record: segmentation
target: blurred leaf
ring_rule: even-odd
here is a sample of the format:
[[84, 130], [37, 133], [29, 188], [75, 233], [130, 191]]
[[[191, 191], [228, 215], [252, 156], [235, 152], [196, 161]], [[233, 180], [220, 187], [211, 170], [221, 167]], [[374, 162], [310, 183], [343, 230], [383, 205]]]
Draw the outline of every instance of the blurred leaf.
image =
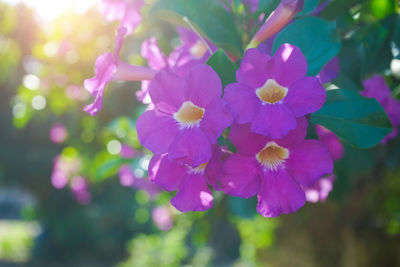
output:
[[361, 75], [364, 53], [362, 44], [356, 40], [351, 39], [345, 40], [342, 44], [342, 48], [338, 56], [339, 60], [340, 69], [339, 76], [334, 79], [334, 84], [341, 88], [347, 88], [352, 90], [359, 91], [363, 90], [363, 86], [361, 82]]
[[273, 54], [283, 43], [289, 43], [298, 47], [306, 57], [308, 65], [308, 75], [317, 75], [325, 65], [340, 51], [341, 45], [340, 37], [336, 31], [336, 24], [328, 22], [316, 17], [307, 17], [298, 20], [289, 25], [280, 32], [276, 37], [273, 47]]
[[370, 148], [377, 144], [388, 134], [393, 130], [386, 113], [380, 104], [374, 99], [364, 97], [355, 92], [344, 89], [337, 90], [332, 90], [327, 92], [327, 100], [324, 106], [318, 111], [311, 116], [311, 122], [322, 125], [336, 134], [342, 139], [359, 148]]
[[158, 0], [153, 6], [150, 12], [151, 16], [173, 22], [188, 27], [187, 23], [182, 19], [185, 17], [204, 35], [214, 44], [224, 49], [237, 56], [242, 55], [242, 46], [240, 37], [238, 34], [232, 15], [225, 10], [217, 1], [211, 0]]
[[371, 0], [370, 5], [371, 10], [373, 15], [379, 19], [381, 19], [387, 16], [396, 12], [396, 2], [399, 2], [395, 0]]
[[92, 169], [94, 173], [93, 173], [92, 177], [95, 178], [96, 181], [100, 181], [105, 179], [116, 174], [121, 166], [126, 162], [125, 160], [117, 156], [110, 155], [108, 152], [101, 152], [95, 157], [94, 161], [94, 165]]
[[390, 68], [390, 64], [392, 59], [391, 47], [392, 37], [394, 36], [394, 32], [399, 30], [395, 28], [397, 16], [391, 16], [382, 20], [363, 28], [356, 34], [356, 38], [361, 41], [364, 45], [364, 55], [363, 74], [366, 75], [371, 74], [377, 72], [382, 72]]
[[325, 7], [323, 11], [321, 11], [320, 16], [321, 17], [328, 20], [333, 20], [340, 16], [348, 10], [353, 6], [359, 3], [359, 0], [335, 0], [337, 1], [332, 1]]
[[207, 64], [210, 65], [219, 76], [222, 82], [224, 88], [228, 84], [236, 82], [236, 71], [239, 67], [233, 62], [232, 62], [222, 49], [220, 49], [213, 54], [212, 54], [210, 58], [208, 59]]
[[311, 12], [315, 10], [318, 5], [320, 1], [321, 0], [304, 0], [304, 5], [302, 11], [296, 16], [302, 16], [310, 14]]
[[258, 13], [263, 13], [267, 15], [267, 16], [277, 7], [280, 2], [279, 0], [260, 0], [259, 2]]

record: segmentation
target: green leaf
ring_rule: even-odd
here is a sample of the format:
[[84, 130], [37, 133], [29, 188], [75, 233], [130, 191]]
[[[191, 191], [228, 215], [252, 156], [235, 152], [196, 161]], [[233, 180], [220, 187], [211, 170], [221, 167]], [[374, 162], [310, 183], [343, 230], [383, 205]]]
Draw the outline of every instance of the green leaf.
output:
[[391, 125], [386, 113], [380, 104], [374, 99], [364, 97], [353, 91], [341, 89], [331, 90], [327, 92], [327, 100], [324, 106], [318, 111], [311, 116], [311, 123], [319, 124], [334, 132], [339, 137], [352, 145], [363, 149], [372, 147], [377, 144], [388, 134], [392, 131]]
[[210, 58], [208, 59], [207, 64], [210, 65], [219, 76], [222, 82], [224, 88], [228, 84], [236, 82], [236, 71], [238, 67], [235, 63], [230, 60], [223, 50], [220, 49], [213, 54], [212, 54]]
[[320, 1], [321, 0], [304, 0], [304, 5], [302, 11], [296, 16], [303, 16], [309, 14], [313, 11], [315, 10], [318, 5]]
[[264, 13], [268, 16], [269, 16], [272, 11], [277, 7], [280, 2], [279, 0], [260, 0], [259, 3], [257, 14]]
[[190, 22], [199, 32], [212, 42], [212, 43], [237, 56], [242, 56], [242, 48], [241, 39], [237, 31], [235, 23], [232, 14], [228, 13], [217, 1], [213, 0], [158, 0], [152, 7], [150, 11], [150, 16], [182, 25], [188, 27], [188, 24], [183, 19], [185, 16]]
[[316, 17], [307, 17], [298, 20], [289, 25], [278, 34], [274, 42], [273, 49], [273, 54], [283, 43], [289, 43], [298, 47], [306, 57], [308, 65], [308, 75], [317, 75], [321, 70], [333, 57], [337, 55], [341, 48], [341, 43], [340, 38], [337, 32], [335, 23], [331, 23]]
[[363, 90], [363, 86], [361, 80], [361, 74], [362, 70], [363, 60], [364, 53], [362, 44], [356, 40], [352, 39], [344, 40], [342, 48], [338, 56], [339, 57], [340, 71], [338, 77], [334, 79], [333, 83], [337, 86], [341, 88], [347, 88], [355, 91], [359, 91]]
[[335, 0], [337, 1], [332, 1], [323, 9], [319, 15], [323, 18], [329, 20], [333, 20], [342, 15], [352, 7], [357, 4], [359, 4], [359, 0]]

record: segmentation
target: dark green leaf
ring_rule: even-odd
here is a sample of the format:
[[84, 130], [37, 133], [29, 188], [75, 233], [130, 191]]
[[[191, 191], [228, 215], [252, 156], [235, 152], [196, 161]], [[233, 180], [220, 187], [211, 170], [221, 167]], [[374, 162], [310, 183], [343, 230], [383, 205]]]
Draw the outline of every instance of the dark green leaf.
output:
[[217, 1], [211, 0], [158, 0], [153, 6], [150, 11], [151, 17], [162, 19], [188, 27], [187, 23], [183, 19], [185, 16], [197, 29], [197, 30], [214, 44], [239, 57], [242, 53], [242, 47], [241, 40], [236, 29], [236, 26], [232, 14], [228, 13]]
[[327, 100], [324, 106], [317, 112], [311, 115], [311, 122], [321, 125], [332, 131], [342, 139], [355, 146], [363, 149], [372, 147], [377, 144], [388, 134], [393, 130], [386, 113], [380, 104], [374, 99], [366, 98], [353, 91], [342, 89], [332, 90], [327, 92]]
[[331, 23], [316, 17], [307, 17], [298, 20], [289, 25], [278, 34], [274, 42], [273, 49], [273, 54], [279, 47], [279, 46], [285, 43], [289, 43], [298, 47], [306, 57], [308, 65], [308, 75], [317, 75], [326, 64], [340, 51], [341, 45], [340, 37], [337, 32], [335, 23]]
[[230, 60], [223, 50], [220, 49], [217, 51], [208, 59], [207, 64], [209, 65], [216, 71], [220, 78], [224, 87], [229, 84], [232, 83], [236, 82], [236, 71], [238, 67], [235, 63]]

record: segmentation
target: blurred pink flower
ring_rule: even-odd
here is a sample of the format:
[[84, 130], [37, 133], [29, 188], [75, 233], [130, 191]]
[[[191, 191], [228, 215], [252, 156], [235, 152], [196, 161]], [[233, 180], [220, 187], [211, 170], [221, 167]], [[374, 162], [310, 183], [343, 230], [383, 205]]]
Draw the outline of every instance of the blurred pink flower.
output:
[[49, 136], [51, 141], [55, 143], [60, 143], [66, 140], [68, 134], [67, 130], [64, 125], [60, 123], [55, 123], [50, 130]]
[[160, 230], [165, 231], [169, 230], [173, 225], [172, 215], [170, 209], [166, 206], [162, 205], [164, 206], [158, 206], [153, 209], [152, 213], [152, 217], [153, 221]]

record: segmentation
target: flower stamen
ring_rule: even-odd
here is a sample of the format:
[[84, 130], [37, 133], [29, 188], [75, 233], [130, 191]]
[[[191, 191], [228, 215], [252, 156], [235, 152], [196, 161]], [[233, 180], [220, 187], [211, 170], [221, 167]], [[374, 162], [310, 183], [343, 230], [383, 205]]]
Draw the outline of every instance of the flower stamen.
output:
[[285, 148], [280, 146], [276, 143], [272, 141], [273, 142], [268, 142], [264, 148], [258, 153], [256, 154], [256, 158], [260, 164], [261, 164], [271, 170], [276, 171], [285, 161], [285, 160], [289, 158], [289, 150]]

